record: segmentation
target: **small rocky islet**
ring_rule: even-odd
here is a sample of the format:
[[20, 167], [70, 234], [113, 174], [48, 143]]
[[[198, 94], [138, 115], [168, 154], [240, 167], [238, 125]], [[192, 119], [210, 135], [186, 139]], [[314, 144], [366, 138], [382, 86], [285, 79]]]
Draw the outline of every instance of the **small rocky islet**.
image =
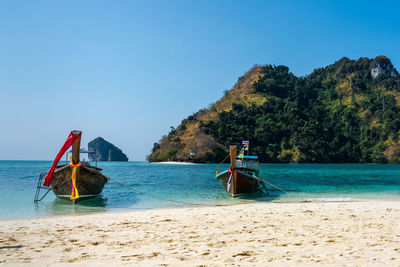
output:
[[122, 152], [123, 151], [111, 143], [107, 141], [101, 137], [97, 137], [88, 143], [88, 149], [93, 151], [96, 153], [90, 154], [89, 155], [89, 160], [106, 161], [128, 161], [128, 157]]

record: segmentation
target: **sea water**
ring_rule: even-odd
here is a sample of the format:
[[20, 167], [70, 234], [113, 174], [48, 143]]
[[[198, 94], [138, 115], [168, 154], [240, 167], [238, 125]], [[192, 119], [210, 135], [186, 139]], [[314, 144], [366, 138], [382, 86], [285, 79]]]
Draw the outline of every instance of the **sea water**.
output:
[[[165, 164], [158, 164], [143, 162], [99, 162], [97, 166], [103, 168], [103, 173], [111, 179], [99, 197], [82, 201], [74, 205], [69, 201], [56, 198], [51, 191], [43, 200], [35, 205], [33, 201], [39, 176], [41, 172], [47, 172], [51, 165], [52, 161], [0, 161], [0, 220], [72, 214], [81, 214], [99, 212], [109, 212], [129, 210], [138, 210], [199, 205], [227, 205], [239, 203], [266, 202], [336, 201], [349, 201], [379, 199], [400, 200], [400, 165], [354, 164], [260, 164], [260, 176], [280, 189], [267, 184], [268, 194], [259, 193], [237, 198], [233, 198], [224, 191], [215, 177], [216, 164], [187, 164], [183, 165]], [[221, 171], [228, 168], [227, 164], [217, 168]]]

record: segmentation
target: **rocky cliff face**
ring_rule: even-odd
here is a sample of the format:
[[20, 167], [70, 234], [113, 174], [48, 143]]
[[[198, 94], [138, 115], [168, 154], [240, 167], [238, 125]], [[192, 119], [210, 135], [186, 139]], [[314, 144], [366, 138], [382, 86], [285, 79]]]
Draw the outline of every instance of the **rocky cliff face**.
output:
[[383, 56], [380, 56], [373, 59], [371, 66], [371, 74], [372, 78], [376, 78], [381, 75], [389, 75], [395, 78], [399, 75], [397, 71], [393, 66], [391, 62], [387, 57]]
[[89, 154], [89, 160], [96, 160], [96, 156], [98, 161], [128, 161], [128, 157], [122, 152], [122, 150], [100, 137], [98, 137], [88, 143], [88, 149], [96, 152], [96, 154]]

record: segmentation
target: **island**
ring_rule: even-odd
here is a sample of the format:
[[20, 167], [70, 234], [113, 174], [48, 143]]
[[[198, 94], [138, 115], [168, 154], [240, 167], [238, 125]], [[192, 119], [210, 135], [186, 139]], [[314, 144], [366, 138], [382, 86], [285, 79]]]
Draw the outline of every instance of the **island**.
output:
[[354, 60], [345, 57], [328, 66], [316, 69], [308, 76], [296, 77], [286, 66], [264, 65], [256, 65], [241, 77], [231, 90], [225, 91], [223, 97], [213, 104], [183, 119], [179, 127], [171, 127], [171, 131], [154, 144], [151, 153], [146, 159], [151, 162], [170, 161], [193, 162], [220, 162], [228, 154], [228, 145], [240, 145], [242, 140], [249, 140], [251, 153], [259, 156], [261, 162], [278, 163], [400, 163], [400, 75], [386, 56], [379, 56], [372, 59], [364, 57]]
[[96, 153], [92, 154], [89, 154], [89, 160], [106, 161], [128, 161], [128, 157], [122, 151], [122, 150], [117, 147], [109, 142], [105, 140], [101, 137], [98, 137], [88, 143], [88, 149], [93, 151]]

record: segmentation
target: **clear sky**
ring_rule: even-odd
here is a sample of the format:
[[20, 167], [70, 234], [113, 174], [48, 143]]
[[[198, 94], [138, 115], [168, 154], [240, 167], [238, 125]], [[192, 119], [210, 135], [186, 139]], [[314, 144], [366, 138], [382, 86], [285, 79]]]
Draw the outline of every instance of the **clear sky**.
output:
[[131, 160], [144, 160], [155, 142], [170, 131], [170, 125], [175, 127], [186, 117], [218, 100], [226, 89], [231, 89], [239, 77], [256, 64], [287, 65], [295, 75], [307, 75], [315, 68], [328, 65], [344, 56], [354, 59], [382, 55], [388, 56], [396, 68], [400, 69], [400, 4], [396, 1], [207, 1], [99, 1], [26, 1], [2, 0], [0, 7], [0, 160], [53, 160], [71, 129], [83, 130], [82, 147], [99, 135], [121, 148]]

